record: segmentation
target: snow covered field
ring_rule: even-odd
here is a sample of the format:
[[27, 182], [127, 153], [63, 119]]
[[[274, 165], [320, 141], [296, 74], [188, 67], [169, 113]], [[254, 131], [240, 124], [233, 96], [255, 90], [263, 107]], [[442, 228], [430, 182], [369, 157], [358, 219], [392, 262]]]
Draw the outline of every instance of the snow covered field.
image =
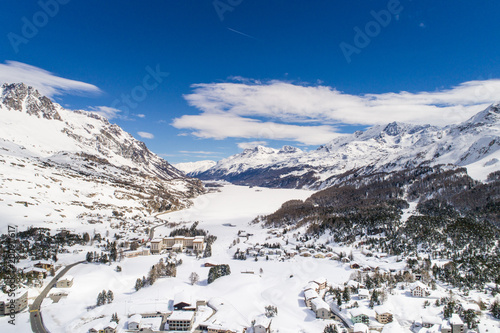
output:
[[[221, 191], [207, 194], [196, 198], [191, 208], [158, 216], [163, 220], [189, 226], [199, 220], [199, 227], [218, 237], [212, 248], [212, 257], [200, 259], [180, 253], [177, 258], [184, 262], [177, 269], [177, 276], [173, 278], [159, 278], [153, 286], [148, 286], [136, 291], [134, 287], [137, 279], [148, 275], [149, 269], [166, 255], [141, 256], [107, 264], [79, 264], [68, 273], [75, 277], [72, 288], [57, 290], [69, 293], [55, 304], [49, 297], [44, 300], [41, 310], [44, 322], [50, 332], [88, 332], [89, 328], [109, 325], [112, 314], [117, 313], [119, 318], [118, 331], [124, 332], [127, 327], [127, 318], [136, 313], [172, 311], [174, 297], [182, 293], [195, 300], [206, 300], [218, 305], [216, 314], [210, 307], [201, 307], [195, 319], [195, 327], [209, 317], [216, 318], [218, 323], [237, 328], [249, 327], [254, 319], [265, 312], [265, 306], [272, 305], [277, 307], [278, 315], [272, 319], [272, 327], [276, 333], [301, 332], [320, 333], [331, 320], [317, 319], [312, 311], [305, 306], [302, 292], [309, 281], [322, 277], [328, 279], [328, 284], [341, 286], [348, 281], [353, 272], [348, 265], [335, 260], [296, 256], [289, 260], [279, 261], [272, 255], [268, 261], [262, 256], [256, 261], [251, 257], [244, 261], [232, 259], [236, 248], [244, 249], [259, 243], [285, 242], [281, 238], [271, 234], [259, 225], [250, 223], [256, 216], [272, 213], [286, 201], [292, 199], [304, 199], [311, 195], [312, 191], [280, 189], [252, 188], [225, 184]], [[422, 315], [438, 316], [441, 309], [431, 306], [422, 310], [424, 299], [409, 297], [407, 290], [397, 290], [385, 304], [395, 314], [395, 321], [406, 327], [400, 333], [406, 332], [411, 323], [420, 319]], [[361, 265], [376, 265], [382, 268], [404, 269], [405, 263], [391, 258], [378, 259], [364, 257], [359, 250], [353, 250], [354, 259]], [[6, 318], [0, 318], [0, 332], [30, 332], [27, 310], [16, 316], [16, 326], [8, 325]], [[204, 267], [205, 263], [230, 264], [231, 274], [220, 278], [207, 286], [208, 267]], [[95, 307], [97, 296], [103, 290], [113, 290], [114, 300], [111, 304]], [[84, 252], [61, 255], [60, 262], [67, 263], [82, 260], [83, 254], [91, 247], [80, 247]], [[153, 237], [167, 236], [172, 229], [164, 226], [158, 226]], [[431, 302], [440, 297], [446, 296], [445, 290], [440, 287], [430, 297]], [[195, 271], [200, 277], [200, 281], [191, 286], [189, 276]], [[253, 235], [248, 238], [237, 236], [240, 230]], [[328, 236], [321, 236], [315, 243], [323, 243], [328, 240]], [[352, 249], [339, 248], [334, 251], [348, 251]], [[116, 266], [121, 266], [121, 273], [116, 270]], [[368, 301], [357, 301], [363, 306]], [[115, 231], [111, 229], [110, 238]], [[238, 237], [240, 241], [233, 245]]]

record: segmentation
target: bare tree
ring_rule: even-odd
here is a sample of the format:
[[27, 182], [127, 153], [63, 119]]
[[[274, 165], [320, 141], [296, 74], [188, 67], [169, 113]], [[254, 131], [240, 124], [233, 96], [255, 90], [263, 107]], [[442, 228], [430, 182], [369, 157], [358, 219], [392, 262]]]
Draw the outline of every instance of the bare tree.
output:
[[199, 276], [196, 272], [192, 272], [189, 278], [192, 285], [196, 284], [199, 280]]

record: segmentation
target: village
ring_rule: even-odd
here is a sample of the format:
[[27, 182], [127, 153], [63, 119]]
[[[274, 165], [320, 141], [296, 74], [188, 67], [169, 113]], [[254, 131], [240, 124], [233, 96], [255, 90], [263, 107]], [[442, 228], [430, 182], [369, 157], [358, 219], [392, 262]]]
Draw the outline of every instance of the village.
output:
[[[431, 260], [426, 256], [405, 258], [369, 250], [360, 238], [347, 246], [337, 246], [328, 235], [318, 239], [308, 238], [303, 229], [263, 228], [245, 216], [239, 219], [214, 217], [199, 224], [208, 231], [197, 229], [197, 216], [206, 211], [172, 213], [167, 222], [157, 219], [132, 227], [132, 223], [115, 224], [115, 228], [100, 230], [98, 226], [89, 236], [75, 236], [74, 230], [59, 231], [78, 241], [70, 246], [63, 247], [56, 257], [37, 260], [22, 259], [16, 266], [22, 274], [24, 283], [16, 292], [16, 299], [0, 299], [0, 314], [14, 313], [21, 318], [29, 314], [40, 316], [49, 332], [79, 332], [100, 333], [131, 332], [264, 333], [292, 332], [383, 333], [485, 333], [498, 332], [500, 322], [492, 317], [491, 307], [495, 303], [497, 286], [489, 283], [484, 291], [461, 290], [435, 280], [433, 276], [433, 266], [451, 269], [445, 260]], [[33, 309], [32, 305], [46, 287], [50, 289], [38, 309]], [[57, 275], [76, 261], [75, 266], [54, 280]], [[40, 229], [35, 238], [47, 232]]]

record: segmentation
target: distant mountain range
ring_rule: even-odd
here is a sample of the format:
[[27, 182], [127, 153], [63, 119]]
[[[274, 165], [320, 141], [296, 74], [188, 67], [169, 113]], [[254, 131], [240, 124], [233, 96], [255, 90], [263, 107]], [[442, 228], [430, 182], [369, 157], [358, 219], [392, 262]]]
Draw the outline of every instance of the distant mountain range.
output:
[[29, 210], [35, 215], [43, 215], [44, 219], [72, 215], [78, 215], [82, 207], [104, 214], [120, 209], [131, 214], [151, 214], [155, 212], [179, 209], [191, 205], [190, 198], [204, 192], [200, 180], [189, 178], [166, 161], [150, 151], [145, 144], [96, 113], [78, 110], [68, 110], [40, 94], [37, 90], [22, 83], [2, 85], [0, 89], [0, 172], [2, 176], [0, 182], [0, 203], [3, 213], [14, 216], [16, 207], [23, 206], [40, 208]]
[[467, 168], [469, 174], [475, 179], [484, 180], [488, 174], [500, 169], [500, 104], [494, 104], [463, 123], [444, 127], [413, 125], [393, 122], [384, 126], [377, 126], [335, 139], [313, 151], [307, 152], [294, 147], [286, 146], [280, 149], [259, 146], [219, 161], [213, 167], [205, 161], [199, 165], [193, 164], [187, 169], [179, 165], [188, 175], [195, 176], [203, 180], [224, 180], [237, 184], [270, 187], [297, 188], [324, 188], [336, 183], [339, 177], [348, 173], [363, 175], [379, 172], [390, 172], [425, 164], [433, 165], [442, 164], [450, 164]]

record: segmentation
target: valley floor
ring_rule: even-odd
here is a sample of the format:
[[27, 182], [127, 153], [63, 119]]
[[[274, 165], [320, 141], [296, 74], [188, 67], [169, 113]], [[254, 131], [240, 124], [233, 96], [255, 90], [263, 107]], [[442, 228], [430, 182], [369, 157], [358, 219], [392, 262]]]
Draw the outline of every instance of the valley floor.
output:
[[[305, 306], [303, 299], [304, 286], [310, 281], [324, 276], [329, 284], [343, 286], [353, 272], [348, 264], [333, 260], [298, 256], [281, 262], [271, 255], [269, 260], [260, 256], [256, 262], [252, 257], [244, 261], [232, 259], [236, 248], [252, 247], [256, 244], [279, 242], [278, 238], [259, 225], [249, 223], [257, 216], [271, 213], [280, 207], [283, 202], [292, 199], [304, 199], [311, 195], [311, 191], [297, 190], [254, 188], [226, 185], [220, 191], [198, 197], [191, 208], [158, 216], [162, 220], [184, 224], [188, 227], [199, 220], [199, 227], [218, 237], [212, 248], [212, 257], [200, 259], [181, 253], [176, 259], [183, 259], [175, 278], [159, 278], [155, 284], [136, 291], [134, 287], [137, 279], [147, 275], [152, 265], [156, 264], [165, 254], [127, 258], [109, 265], [84, 263], [74, 267], [69, 272], [74, 278], [73, 287], [65, 289], [57, 289], [68, 293], [56, 303], [47, 297], [44, 301], [41, 310], [45, 325], [50, 332], [87, 332], [90, 328], [108, 325], [112, 314], [116, 313], [120, 319], [118, 329], [125, 332], [128, 317], [136, 313], [155, 312], [168, 312], [172, 310], [173, 299], [182, 292], [196, 300], [216, 301], [224, 304], [216, 315], [209, 307], [202, 307], [195, 320], [199, 323], [213, 314], [222, 323], [236, 327], [249, 327], [254, 319], [265, 312], [265, 306], [272, 305], [277, 307], [278, 313], [272, 322], [273, 332], [323, 332], [324, 327], [334, 321], [317, 319], [313, 312]], [[420, 319], [422, 315], [438, 315], [439, 309], [432, 306], [424, 310], [422, 306], [425, 299], [408, 297], [407, 291], [398, 291], [390, 296], [387, 305], [395, 313], [395, 320], [404, 326], [400, 332], [407, 332], [412, 322]], [[9, 325], [6, 318], [0, 318], [0, 332], [30, 332], [27, 310], [16, 316], [16, 326]], [[204, 267], [204, 263], [229, 264], [232, 273], [207, 286], [208, 267]], [[110, 304], [94, 307], [98, 293], [104, 290], [113, 290], [115, 300]], [[82, 247], [82, 253], [61, 255], [58, 263], [69, 263], [84, 259], [84, 253], [90, 249]], [[379, 266], [404, 269], [404, 262], [396, 262], [396, 258], [388, 258], [383, 261], [371, 260]], [[172, 229], [165, 226], [158, 226], [155, 231], [154, 238], [167, 236]], [[440, 287], [433, 295], [432, 303], [436, 298], [446, 296], [446, 292]], [[201, 280], [192, 286], [189, 277], [195, 271]], [[240, 230], [253, 235], [247, 238], [237, 236]], [[361, 265], [365, 257], [356, 252], [355, 257]], [[120, 273], [115, 270], [118, 264], [122, 269]]]

